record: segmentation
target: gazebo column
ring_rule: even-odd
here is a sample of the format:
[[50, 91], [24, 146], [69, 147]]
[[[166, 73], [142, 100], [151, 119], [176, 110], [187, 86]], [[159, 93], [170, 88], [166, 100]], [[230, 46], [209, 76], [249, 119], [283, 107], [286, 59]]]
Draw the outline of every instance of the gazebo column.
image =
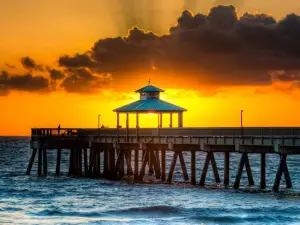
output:
[[127, 143], [129, 140], [128, 141], [129, 138], [129, 113], [126, 113], [126, 137]]
[[139, 130], [139, 114], [137, 111], [136, 116], [136, 136], [138, 142]]
[[159, 126], [161, 129], [163, 125], [162, 118], [162, 113], [159, 113]]
[[119, 121], [119, 114], [117, 111], [117, 135], [119, 139], [119, 126], [120, 128]]
[[170, 116], [170, 128], [174, 127], [173, 126], [173, 113], [171, 111]]
[[178, 127], [181, 128], [183, 127], [183, 112], [179, 112], [178, 115]]

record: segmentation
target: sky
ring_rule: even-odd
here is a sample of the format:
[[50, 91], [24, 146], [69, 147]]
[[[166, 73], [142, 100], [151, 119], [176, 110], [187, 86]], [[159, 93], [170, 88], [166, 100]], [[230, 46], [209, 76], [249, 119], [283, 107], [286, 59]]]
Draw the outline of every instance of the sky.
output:
[[[209, 127], [240, 126], [240, 110], [244, 109], [244, 126], [300, 126], [300, 41], [300, 8], [297, 0], [280, 1], [276, 0], [140, 0], [54, 0], [50, 1], [30, 0], [1, 0], [0, 5], [0, 135], [30, 135], [30, 128], [41, 127], [79, 127], [96, 128], [98, 124], [98, 114], [101, 114], [101, 124], [110, 127], [116, 127], [116, 116], [111, 110], [140, 98], [134, 91], [146, 85], [150, 77], [152, 84], [165, 90], [161, 98], [188, 109], [184, 116], [184, 127]], [[156, 115], [142, 115], [141, 126], [148, 127], [157, 127], [157, 119]], [[164, 126], [168, 127], [168, 115], [164, 115]], [[130, 126], [135, 127], [133, 114], [130, 118]], [[125, 117], [121, 117], [121, 123], [125, 124]]]

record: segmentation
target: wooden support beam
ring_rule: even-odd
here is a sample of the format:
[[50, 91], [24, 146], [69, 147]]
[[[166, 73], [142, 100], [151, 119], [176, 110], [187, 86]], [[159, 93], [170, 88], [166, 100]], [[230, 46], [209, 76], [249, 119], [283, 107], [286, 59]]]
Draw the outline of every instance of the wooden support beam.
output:
[[291, 188], [292, 186], [291, 180], [289, 174], [288, 168], [286, 162], [287, 156], [288, 155], [284, 154], [280, 156], [280, 163], [278, 167], [278, 169], [276, 175], [275, 181], [273, 186], [273, 190], [276, 191], [278, 191], [280, 184], [280, 182], [281, 178], [283, 172], [285, 176], [286, 184], [287, 188]]
[[87, 154], [87, 150], [86, 147], [83, 151], [84, 155], [84, 172], [85, 176], [88, 176], [88, 167]]
[[163, 148], [161, 151], [161, 180], [164, 181], [166, 180], [166, 152]]
[[265, 189], [266, 187], [266, 153], [261, 153], [261, 158], [260, 165], [261, 163], [260, 167], [261, 165], [260, 172], [260, 187], [261, 189]]
[[34, 161], [37, 151], [37, 149], [33, 149], [32, 152], [29, 162], [26, 173], [26, 175], [30, 175], [33, 163], [34, 163]]
[[202, 170], [200, 182], [199, 184], [200, 186], [204, 186], [205, 184], [206, 177], [207, 173], [210, 160], [210, 156], [212, 155], [208, 153], [210, 153], [209, 151], [206, 156], [205, 162]]
[[60, 175], [60, 171], [61, 157], [61, 149], [57, 149], [57, 153], [56, 164], [56, 176], [59, 176]]
[[238, 171], [236, 177], [235, 182], [233, 187], [236, 189], [239, 188], [240, 184], [240, 181], [243, 170], [244, 165], [245, 165], [247, 173], [249, 185], [254, 185], [254, 183], [251, 169], [247, 153], [242, 153], [241, 159], [239, 165]]
[[69, 152], [69, 175], [68, 173], [69, 176], [73, 175], [74, 169], [73, 165], [74, 155], [73, 149], [70, 149]]
[[254, 182], [252, 173], [250, 164], [248, 156], [248, 154], [246, 154], [245, 158], [246, 158], [245, 162], [246, 170], [248, 178], [248, 181], [250, 186], [254, 185]]
[[81, 176], [82, 174], [82, 148], [78, 148], [77, 152], [78, 150], [78, 175]]
[[93, 176], [94, 161], [94, 149], [90, 148], [89, 151], [89, 176]]
[[153, 175], [154, 173], [153, 162], [153, 158], [152, 160], [151, 154], [152, 150], [149, 150], [148, 153], [149, 154], [148, 159], [149, 174], [149, 175]]
[[39, 149], [38, 152], [38, 168], [37, 172], [39, 176], [41, 175], [42, 171], [42, 149]]
[[139, 149], [135, 149], [134, 153], [135, 151], [134, 166], [134, 180], [137, 181], [138, 181], [139, 165]]
[[47, 150], [45, 147], [43, 150], [43, 175], [46, 176], [47, 176], [48, 169], [47, 156]]
[[110, 179], [115, 179], [115, 150], [116, 149], [112, 148], [110, 149], [109, 150], [109, 164], [110, 176], [109, 174]]
[[147, 148], [143, 153], [144, 153], [143, 156], [142, 164], [140, 169], [139, 180], [139, 181], [143, 181], [143, 178], [145, 174], [146, 166], [149, 160], [149, 152]]
[[108, 174], [109, 158], [108, 154], [108, 150], [106, 147], [103, 151], [103, 164], [104, 162], [103, 167], [103, 174], [105, 178]]
[[101, 162], [101, 155], [99, 149], [95, 149], [95, 170], [94, 168], [95, 172], [94, 174], [97, 178], [98, 177], [101, 175], [101, 169], [100, 171], [101, 164], [100, 166]]
[[186, 181], [190, 180], [189, 179], [189, 178], [186, 167], [182, 151], [178, 152], [178, 154], [180, 161], [181, 166], [185, 182]]
[[125, 172], [124, 171], [124, 159], [125, 153], [123, 149], [119, 151], [120, 158], [119, 171], [119, 177], [120, 179], [124, 177]]
[[73, 166], [74, 170], [74, 175], [76, 175], [77, 177], [78, 173], [78, 153], [77, 148], [75, 148], [73, 149], [74, 153], [74, 159], [73, 164], [74, 162], [74, 168]]
[[125, 156], [127, 165], [127, 175], [133, 175], [132, 165], [131, 160], [132, 162], [131, 158], [132, 154], [131, 148], [130, 150], [126, 150]]
[[215, 159], [214, 154], [213, 152], [210, 152], [211, 156], [210, 157], [211, 163], [213, 170], [216, 184], [217, 183], [221, 183], [220, 177], [218, 171], [218, 170]]
[[178, 152], [174, 152], [173, 157], [171, 164], [171, 165], [168, 177], [167, 179], [168, 183], [171, 183], [172, 181], [172, 179], [176, 163], [178, 155]]
[[196, 184], [196, 151], [192, 150], [191, 151], [191, 184], [194, 185]]
[[161, 178], [161, 169], [159, 150], [155, 150], [156, 165], [156, 170], [155, 174], [156, 172], [156, 177], [157, 179]]
[[214, 154], [213, 152], [207, 152], [206, 159], [203, 168], [200, 181], [200, 186], [204, 186], [205, 184], [206, 177], [208, 169], [209, 164], [211, 161], [212, 168], [213, 170], [216, 183], [220, 183], [221, 182], [220, 177], [218, 171], [218, 170], [215, 159]]
[[224, 185], [227, 186], [229, 185], [230, 169], [230, 152], [224, 152]]
[[160, 165], [158, 163], [156, 156], [154, 152], [154, 150], [150, 150], [150, 156], [152, 167], [152, 169], [153, 167], [155, 172], [156, 178], [157, 179], [161, 178], [160, 177], [160, 168], [159, 170]]
[[124, 176], [124, 150], [119, 150], [118, 153], [116, 165], [115, 170], [115, 174], [118, 174], [118, 177], [121, 178]]

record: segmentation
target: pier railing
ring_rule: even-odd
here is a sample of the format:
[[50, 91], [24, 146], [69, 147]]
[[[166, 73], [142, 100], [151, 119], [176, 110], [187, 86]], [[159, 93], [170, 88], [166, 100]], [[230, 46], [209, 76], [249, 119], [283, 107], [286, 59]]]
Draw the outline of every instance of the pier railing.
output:
[[[300, 127], [249, 127], [243, 128], [243, 132], [241, 132], [241, 128], [231, 127], [232, 128], [227, 128], [222, 128], [159, 128], [141, 128], [137, 131], [139, 136], [205, 136], [269, 136], [291, 136], [300, 137]], [[33, 128], [31, 134], [33, 137], [38, 136], [63, 136], [67, 137], [74, 136], [116, 136], [118, 135], [123, 136], [127, 135], [131, 136], [135, 136], [137, 134], [135, 128], [126, 129], [106, 128], [93, 129], [73, 128], [64, 128], [60, 129], [56, 128]]]

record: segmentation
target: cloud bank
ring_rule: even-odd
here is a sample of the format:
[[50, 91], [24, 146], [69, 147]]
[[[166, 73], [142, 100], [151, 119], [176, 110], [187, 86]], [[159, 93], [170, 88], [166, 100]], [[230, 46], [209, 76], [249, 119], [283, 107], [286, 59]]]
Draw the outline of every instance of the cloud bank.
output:
[[[272, 16], [265, 14], [256, 14], [246, 13], [238, 18], [235, 7], [231, 5], [227, 6], [220, 5], [212, 8], [207, 15], [201, 14], [193, 14], [187, 10], [183, 11], [175, 26], [171, 27], [168, 34], [159, 36], [152, 32], [145, 31], [137, 27], [133, 27], [125, 37], [113, 37], [99, 40], [89, 49], [84, 53], [76, 53], [72, 55], [64, 55], [58, 58], [60, 69], [47, 69], [50, 80], [60, 87], [69, 92], [91, 93], [98, 88], [103, 88], [109, 83], [117, 84], [127, 78], [145, 74], [154, 74], [162, 79], [169, 77], [196, 81], [204, 85], [218, 86], [245, 85], [270, 85], [275, 80], [283, 82], [298, 82], [300, 71], [300, 16], [293, 14], [288, 15], [280, 21], [276, 21]], [[34, 61], [28, 57], [22, 59], [23, 66], [30, 71], [39, 68]], [[194, 3], [190, 0], [189, 5]]]

